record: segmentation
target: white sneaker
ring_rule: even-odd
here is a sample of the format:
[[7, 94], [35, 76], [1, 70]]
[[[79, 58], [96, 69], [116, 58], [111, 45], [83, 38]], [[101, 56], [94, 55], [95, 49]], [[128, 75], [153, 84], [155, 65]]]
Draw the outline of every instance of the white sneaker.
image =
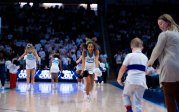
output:
[[102, 85], [98, 82], [98, 84], [97, 82], [98, 86]]
[[52, 89], [55, 89], [55, 85], [53, 84], [51, 85]]
[[30, 90], [30, 84], [27, 84], [26, 87], [27, 90]]
[[93, 85], [96, 86], [97, 83], [94, 81]]
[[90, 95], [87, 95], [86, 97], [86, 101], [89, 102], [91, 102], [91, 98]]
[[58, 89], [58, 83], [55, 84], [55, 89]]
[[104, 81], [102, 81], [101, 84], [102, 86], [104, 83]]
[[81, 86], [81, 82], [78, 82], [78, 86]]
[[54, 93], [57, 94], [58, 94], [58, 90], [54, 90]]

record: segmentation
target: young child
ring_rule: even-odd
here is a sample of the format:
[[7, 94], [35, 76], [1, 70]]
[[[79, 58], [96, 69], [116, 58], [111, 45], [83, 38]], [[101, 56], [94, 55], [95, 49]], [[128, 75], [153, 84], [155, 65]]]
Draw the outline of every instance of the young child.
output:
[[[59, 54], [57, 53], [56, 52], [53, 56], [53, 58], [51, 60], [51, 65], [50, 69], [51, 75], [52, 81], [51, 79], [52, 83], [52, 88], [55, 89], [57, 88], [58, 80], [58, 75], [61, 69], [62, 72], [62, 63], [59, 58]], [[60, 70], [59, 68], [60, 65]], [[57, 84], [54, 84], [55, 83]]]
[[132, 96], [133, 98], [133, 102], [134, 112], [142, 112], [142, 100], [145, 89], [147, 89], [146, 80], [146, 71], [148, 59], [142, 52], [143, 46], [143, 42], [139, 38], [135, 38], [131, 41], [130, 45], [132, 50], [132, 53], [127, 54], [119, 71], [117, 81], [120, 85], [123, 85], [122, 78], [122, 77], [126, 70], [127, 70], [128, 75], [126, 79], [124, 88], [123, 93], [123, 101], [125, 108], [126, 106], [127, 112], [132, 112], [132, 103], [130, 99]]
[[17, 60], [17, 59], [14, 58], [12, 61], [12, 64], [11, 62], [7, 62], [6, 65], [9, 70], [10, 76], [10, 89], [12, 89], [16, 88], [16, 86], [17, 74], [16, 74], [18, 70], [20, 67], [19, 65], [18, 67], [19, 63]]

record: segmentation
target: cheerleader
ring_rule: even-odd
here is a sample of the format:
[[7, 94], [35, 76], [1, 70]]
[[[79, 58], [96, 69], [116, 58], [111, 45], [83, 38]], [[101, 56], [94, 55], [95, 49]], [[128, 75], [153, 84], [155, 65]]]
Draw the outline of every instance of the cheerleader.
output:
[[86, 95], [88, 101], [90, 101], [90, 97], [89, 94], [93, 88], [94, 78], [94, 69], [99, 67], [99, 50], [97, 50], [95, 43], [91, 41], [87, 41], [89, 42], [86, 42], [86, 50], [83, 50], [82, 55], [82, 69], [81, 74], [84, 78], [85, 76], [85, 83], [86, 81], [85, 85], [86, 93], [87, 97]]
[[[34, 78], [34, 74], [35, 76], [37, 61], [36, 63], [37, 59], [39, 63], [40, 62], [40, 58], [37, 53], [33, 45], [31, 44], [27, 44], [26, 49], [25, 47], [25, 51], [18, 59], [19, 62], [21, 59], [24, 59], [26, 64], [26, 69], [27, 79], [26, 77], [27, 83], [27, 89], [29, 89], [33, 90]], [[31, 78], [31, 83], [30, 81]]]
[[[51, 78], [52, 86], [53, 89], [57, 88], [58, 80], [58, 75], [61, 69], [61, 73], [62, 71], [62, 63], [59, 58], [59, 54], [57, 53], [56, 52], [53, 56], [53, 57], [50, 62], [51, 67], [50, 68], [51, 76], [52, 80]], [[60, 70], [59, 68], [60, 65]], [[57, 84], [54, 84], [55, 83]]]

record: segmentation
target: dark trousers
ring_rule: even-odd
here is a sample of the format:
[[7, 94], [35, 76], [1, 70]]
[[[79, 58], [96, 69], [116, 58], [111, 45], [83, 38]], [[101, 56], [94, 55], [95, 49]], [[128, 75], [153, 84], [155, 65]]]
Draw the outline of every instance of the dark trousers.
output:
[[179, 112], [178, 107], [179, 109], [179, 82], [162, 82], [163, 87], [162, 88], [164, 93], [165, 101], [167, 109], [167, 112]]
[[102, 76], [105, 84], [107, 81], [107, 71], [103, 72], [102, 71]]
[[0, 73], [0, 75], [1, 85], [4, 86], [5, 84], [5, 77], [4, 73]]
[[10, 73], [10, 89], [16, 88], [16, 81], [17, 77], [16, 74], [14, 74]]
[[159, 75], [150, 76], [146, 75], [146, 81], [148, 88], [154, 88], [159, 87]]

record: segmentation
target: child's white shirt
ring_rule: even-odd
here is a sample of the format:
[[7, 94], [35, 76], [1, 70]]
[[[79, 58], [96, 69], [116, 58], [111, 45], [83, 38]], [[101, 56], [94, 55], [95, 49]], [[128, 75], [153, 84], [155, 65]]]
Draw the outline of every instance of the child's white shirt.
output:
[[144, 55], [141, 51], [137, 50], [137, 51], [127, 54], [127, 55], [124, 60], [123, 62], [123, 66], [124, 65], [128, 67], [130, 66], [130, 67], [134, 65], [134, 66], [137, 65], [137, 68], [139, 67], [139, 69], [132, 69], [131, 69], [127, 71], [128, 75], [126, 79], [127, 82], [131, 84], [141, 85], [142, 86], [146, 88], [147, 88], [146, 83], [146, 71], [141, 70], [140, 69], [141, 66], [146, 69], [145, 70], [147, 69], [147, 64], [148, 60], [147, 56]]
[[16, 74], [18, 70], [20, 67], [15, 65], [16, 64], [12, 64], [12, 63], [8, 65], [7, 68], [8, 68], [10, 73], [15, 74]]

